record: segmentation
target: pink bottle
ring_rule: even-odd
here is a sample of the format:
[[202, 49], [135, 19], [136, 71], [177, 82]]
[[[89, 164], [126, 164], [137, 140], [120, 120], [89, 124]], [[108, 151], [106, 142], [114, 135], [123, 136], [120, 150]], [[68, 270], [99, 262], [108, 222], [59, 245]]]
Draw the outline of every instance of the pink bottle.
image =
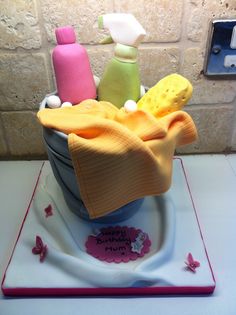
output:
[[84, 47], [76, 43], [76, 36], [74, 30], [71, 26], [57, 28], [55, 32], [57, 40], [58, 45], [54, 49], [52, 55], [53, 63], [55, 74], [58, 94], [62, 102], [68, 101], [73, 104], [77, 104], [86, 99], [96, 99], [96, 88], [87, 53]]

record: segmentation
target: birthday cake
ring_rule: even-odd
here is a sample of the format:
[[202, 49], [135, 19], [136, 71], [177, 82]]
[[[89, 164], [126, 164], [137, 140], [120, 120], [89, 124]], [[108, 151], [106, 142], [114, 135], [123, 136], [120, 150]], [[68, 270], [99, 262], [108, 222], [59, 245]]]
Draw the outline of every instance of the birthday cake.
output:
[[[94, 79], [85, 49], [75, 43], [75, 35], [71, 27], [56, 30], [58, 45], [52, 53], [58, 91], [44, 98], [37, 116], [43, 128], [43, 136], [49, 159], [42, 167], [38, 182], [3, 282], [3, 292], [8, 295], [124, 294], [209, 293], [214, 290], [215, 283], [197, 220], [182, 161], [174, 158], [175, 148], [195, 141], [197, 137], [196, 127], [190, 115], [182, 110], [192, 95], [192, 84], [178, 73], [166, 76], [149, 89], [143, 89], [137, 72], [136, 49], [146, 32], [131, 14], [108, 14], [99, 19], [100, 26], [108, 28], [116, 45], [114, 58], [108, 65], [101, 80]], [[24, 278], [15, 276], [19, 273], [29, 272], [29, 276]], [[132, 35], [122, 34], [124, 26], [125, 33], [129, 28]], [[74, 66], [80, 61], [80, 70]], [[192, 237], [186, 237], [191, 229]]]

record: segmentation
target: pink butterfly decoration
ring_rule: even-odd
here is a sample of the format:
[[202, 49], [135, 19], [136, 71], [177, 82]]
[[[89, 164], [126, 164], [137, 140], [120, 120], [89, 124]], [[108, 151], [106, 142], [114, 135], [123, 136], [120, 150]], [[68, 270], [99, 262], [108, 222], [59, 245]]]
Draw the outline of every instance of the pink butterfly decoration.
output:
[[53, 215], [52, 207], [50, 203], [45, 209], [44, 208], [46, 218]]
[[187, 261], [185, 261], [185, 265], [186, 264], [188, 269], [195, 273], [196, 272], [196, 268], [200, 266], [200, 263], [198, 261], [194, 260], [192, 255], [190, 252], [187, 257]]
[[40, 255], [40, 262], [43, 262], [46, 256], [47, 252], [47, 245], [44, 245], [44, 244], [40, 236], [36, 236], [36, 245], [37, 246], [33, 247], [32, 252], [34, 255]]

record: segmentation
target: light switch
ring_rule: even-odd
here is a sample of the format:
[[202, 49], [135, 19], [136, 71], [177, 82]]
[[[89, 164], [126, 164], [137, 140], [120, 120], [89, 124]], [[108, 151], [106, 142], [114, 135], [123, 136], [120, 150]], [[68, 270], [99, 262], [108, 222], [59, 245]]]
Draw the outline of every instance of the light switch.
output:
[[233, 68], [236, 67], [236, 55], [226, 55], [224, 61], [224, 65], [226, 68], [229, 67]]
[[208, 44], [205, 62], [204, 69], [204, 74], [209, 77], [215, 78], [220, 77], [218, 78], [236, 79], [236, 19], [231, 20], [215, 20], [211, 22], [208, 40]]
[[232, 33], [231, 41], [230, 45], [231, 49], [236, 49], [236, 26], [234, 26]]

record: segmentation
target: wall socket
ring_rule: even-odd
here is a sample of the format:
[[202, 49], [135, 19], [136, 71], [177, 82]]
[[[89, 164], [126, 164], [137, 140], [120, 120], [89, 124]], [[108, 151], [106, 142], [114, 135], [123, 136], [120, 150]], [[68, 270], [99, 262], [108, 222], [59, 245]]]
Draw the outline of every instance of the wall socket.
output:
[[223, 78], [232, 79], [236, 79], [236, 19], [232, 19], [230, 20], [215, 20], [211, 22], [208, 40], [207, 50], [204, 68], [204, 74], [209, 77], [223, 79]]

